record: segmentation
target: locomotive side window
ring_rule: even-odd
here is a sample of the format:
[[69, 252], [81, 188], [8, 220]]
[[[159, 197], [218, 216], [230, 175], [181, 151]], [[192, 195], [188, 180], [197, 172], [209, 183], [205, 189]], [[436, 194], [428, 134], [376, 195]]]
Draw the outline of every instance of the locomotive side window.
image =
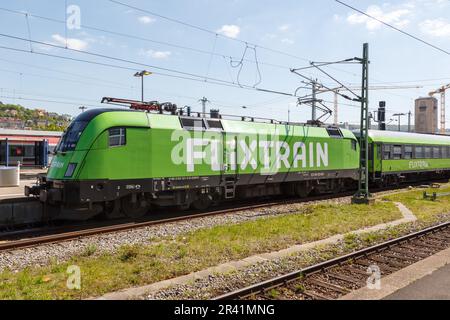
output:
[[112, 147], [122, 146], [126, 145], [126, 129], [124, 128], [111, 128], [113, 129], [109, 129], [109, 146]]
[[357, 149], [357, 141], [352, 139], [351, 142], [351, 146], [352, 150], [356, 151]]

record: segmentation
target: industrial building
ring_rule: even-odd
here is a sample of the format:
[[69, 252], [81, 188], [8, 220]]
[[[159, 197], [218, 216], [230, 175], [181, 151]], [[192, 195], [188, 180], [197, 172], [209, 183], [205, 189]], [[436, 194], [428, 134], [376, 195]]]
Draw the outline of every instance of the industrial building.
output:
[[433, 97], [425, 97], [416, 99], [415, 104], [415, 131], [418, 133], [436, 134], [438, 130], [438, 100]]
[[46, 167], [51, 160], [52, 154], [60, 139], [62, 134], [63, 133], [59, 132], [21, 130], [3, 129], [0, 128], [0, 166], [15, 166], [20, 162], [21, 166], [32, 167]]

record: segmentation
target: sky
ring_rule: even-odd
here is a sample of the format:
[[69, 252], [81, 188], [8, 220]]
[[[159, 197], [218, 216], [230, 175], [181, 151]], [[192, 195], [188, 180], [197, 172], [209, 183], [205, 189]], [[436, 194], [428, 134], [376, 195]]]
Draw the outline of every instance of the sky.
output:
[[[380, 100], [387, 101], [388, 119], [395, 113], [413, 111], [414, 100], [450, 82], [450, 56], [366, 17], [332, 0], [285, 0], [281, 1], [261, 0], [169, 0], [165, 1], [143, 0], [1, 0], [0, 8], [0, 101], [72, 115], [80, 114], [79, 106], [91, 108], [102, 107], [101, 100], [104, 96], [140, 100], [140, 80], [132, 75], [144, 69], [155, 73], [145, 78], [145, 101], [175, 102], [179, 107], [190, 106], [196, 111], [201, 111], [200, 98], [207, 97], [210, 102], [207, 107], [218, 109], [224, 114], [238, 115], [304, 122], [311, 118], [311, 107], [298, 104], [296, 97], [256, 90], [260, 89], [307, 96], [311, 92], [290, 69], [308, 66], [311, 61], [335, 61], [362, 56], [363, 43], [369, 43], [370, 61], [369, 77], [371, 86], [408, 86], [412, 88], [370, 90], [370, 110], [375, 110]], [[450, 52], [450, 0], [403, 0], [391, 1], [343, 0], [348, 4]], [[361, 85], [361, 64], [340, 64], [324, 67], [324, 71], [343, 84], [357, 88]], [[356, 103], [339, 98], [339, 122], [359, 123], [359, 107]], [[303, 74], [315, 78], [328, 87], [338, 87], [337, 83], [316, 69], [307, 69]], [[324, 94], [320, 96], [332, 110], [333, 94]], [[447, 114], [447, 128], [450, 123], [450, 110]]]

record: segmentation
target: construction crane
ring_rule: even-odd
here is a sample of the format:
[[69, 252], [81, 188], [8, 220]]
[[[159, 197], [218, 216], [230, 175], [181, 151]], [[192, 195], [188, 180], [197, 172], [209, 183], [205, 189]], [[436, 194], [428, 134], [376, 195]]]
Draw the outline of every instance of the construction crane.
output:
[[447, 84], [436, 90], [429, 93], [429, 96], [432, 97], [437, 94], [441, 94], [441, 98], [440, 105], [441, 103], [440, 110], [440, 132], [441, 134], [445, 134], [446, 130], [445, 107], [445, 98], [446, 90], [450, 88], [450, 84]]
[[[334, 124], [338, 126], [338, 100], [339, 92], [347, 91], [352, 90], [361, 90], [361, 87], [346, 87], [348, 88], [341, 87], [343, 88], [339, 88], [332, 90], [334, 93]], [[410, 86], [371, 86], [370, 85], [369, 90], [391, 90], [410, 89], [418, 89], [423, 88], [423, 86], [417, 85], [412, 85]]]

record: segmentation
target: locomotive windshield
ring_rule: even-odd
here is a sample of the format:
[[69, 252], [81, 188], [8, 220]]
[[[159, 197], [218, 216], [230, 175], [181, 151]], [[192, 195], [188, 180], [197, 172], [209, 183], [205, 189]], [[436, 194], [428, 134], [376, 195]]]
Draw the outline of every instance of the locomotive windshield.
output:
[[76, 149], [75, 148], [79, 140], [81, 135], [89, 122], [87, 121], [77, 121], [77, 120], [73, 122], [72, 123], [62, 137], [57, 149], [57, 151], [62, 152], [72, 151]]

